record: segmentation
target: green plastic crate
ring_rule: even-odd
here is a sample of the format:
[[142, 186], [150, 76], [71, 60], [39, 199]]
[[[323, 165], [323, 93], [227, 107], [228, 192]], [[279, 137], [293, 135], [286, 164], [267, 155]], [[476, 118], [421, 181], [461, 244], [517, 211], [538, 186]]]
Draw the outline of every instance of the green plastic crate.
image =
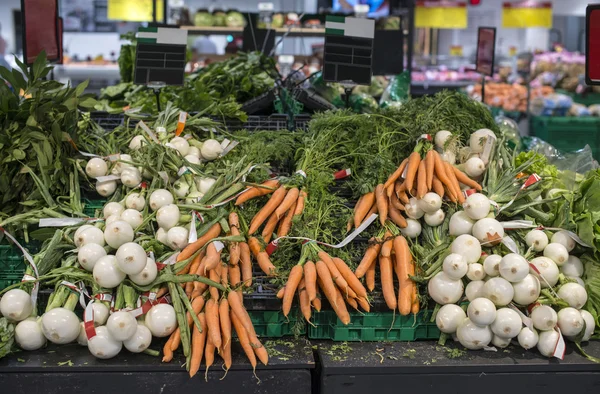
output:
[[362, 314], [355, 312], [350, 313], [351, 321], [349, 325], [343, 325], [334, 311], [325, 310], [313, 313], [313, 326], [309, 325], [308, 335], [309, 339], [327, 339], [335, 341], [410, 341], [439, 339], [440, 332], [435, 323], [430, 323], [429, 319], [432, 314], [428, 311], [420, 312], [415, 319], [414, 315], [402, 316], [396, 313], [394, 321], [394, 312], [375, 312]]
[[550, 117], [536, 116], [530, 118], [530, 134], [543, 140], [554, 146], [561, 152], [571, 152], [583, 149], [585, 145], [589, 145], [596, 160], [600, 159], [600, 118], [596, 117]]
[[23, 255], [18, 248], [12, 245], [0, 245], [0, 290], [13, 284], [21, 281], [26, 267]]
[[588, 106], [595, 104], [600, 104], [600, 93], [592, 92], [588, 92], [584, 94], [580, 94], [560, 89], [558, 89], [557, 92], [558, 93], [564, 94], [572, 98], [575, 103], [578, 103], [583, 105]]
[[524, 115], [525, 114], [519, 111], [505, 111], [501, 108], [495, 107], [490, 107], [492, 115], [494, 118], [498, 116], [504, 116], [509, 118], [517, 122], [519, 122]]
[[[97, 200], [87, 199], [83, 198], [82, 201], [84, 207], [83, 212], [86, 215], [90, 217], [102, 217], [101, 212], [103, 208], [106, 203], [106, 200]], [[101, 211], [97, 214], [100, 216], [96, 216], [97, 212], [97, 211]]]
[[248, 311], [258, 337], [267, 338], [280, 338], [286, 336], [291, 336], [297, 334], [306, 334], [306, 323], [302, 320], [298, 322], [298, 310], [293, 308], [289, 315], [289, 319], [284, 316], [282, 311]]

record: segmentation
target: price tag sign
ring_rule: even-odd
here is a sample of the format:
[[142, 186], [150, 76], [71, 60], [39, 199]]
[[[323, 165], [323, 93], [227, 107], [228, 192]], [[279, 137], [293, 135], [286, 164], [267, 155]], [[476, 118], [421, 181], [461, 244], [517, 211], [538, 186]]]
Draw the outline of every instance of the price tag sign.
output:
[[513, 57], [517, 55], [517, 47], [513, 46], [511, 46], [510, 48], [509, 46], [509, 50], [508, 52], [510, 57]]
[[373, 48], [375, 29], [375, 21], [371, 19], [328, 15], [326, 21], [323, 74], [323, 79], [327, 82], [335, 82], [364, 85], [371, 84]]
[[[105, 3], [107, 7], [107, 19], [111, 20], [140, 22], [153, 22], [153, 0], [109, 0]], [[163, 20], [163, 2], [168, 0], [156, 0], [156, 20]], [[172, 7], [174, 5], [168, 4]]]
[[476, 62], [476, 71], [485, 76], [492, 76], [493, 72], [495, 57], [496, 28], [492, 27], [478, 27], [478, 38]]
[[600, 5], [588, 5], [586, 12], [586, 66], [585, 81], [587, 85], [600, 85]]
[[468, 10], [466, 2], [452, 1], [440, 0], [442, 1], [417, 1], [415, 11], [415, 28], [435, 28], [458, 29], [465, 29], [468, 25]]
[[138, 29], [137, 39], [134, 83], [139, 84], [168, 85], [183, 85], [186, 60], [187, 30], [175, 28], [149, 27]]
[[449, 51], [451, 56], [460, 57], [464, 56], [463, 55], [463, 46], [459, 45], [454, 46], [454, 45], [450, 47], [450, 51]]
[[272, 12], [274, 9], [274, 4], [271, 2], [262, 2], [258, 3], [258, 10], [261, 11]]
[[528, 0], [529, 1], [511, 2], [503, 2], [502, 19], [502, 28], [530, 28], [535, 27], [552, 28], [552, 2], [539, 2]]

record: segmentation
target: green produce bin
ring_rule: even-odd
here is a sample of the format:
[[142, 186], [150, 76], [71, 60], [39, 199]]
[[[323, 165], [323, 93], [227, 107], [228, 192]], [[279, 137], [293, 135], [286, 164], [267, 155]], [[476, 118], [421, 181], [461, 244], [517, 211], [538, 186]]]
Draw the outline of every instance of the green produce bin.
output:
[[[82, 201], [84, 207], [83, 212], [86, 215], [92, 217], [102, 217], [102, 210], [105, 204], [106, 204], [106, 200], [95, 200], [83, 198]], [[99, 216], [96, 216], [96, 212], [97, 210], [101, 212], [98, 213]]]
[[530, 118], [530, 134], [547, 142], [562, 152], [573, 152], [584, 148], [586, 144], [589, 145], [596, 160], [600, 159], [600, 118], [594, 117], [554, 117], [534, 116]]
[[414, 315], [404, 316], [390, 312], [380, 312], [364, 313], [350, 312], [351, 321], [349, 325], [343, 325], [334, 312], [330, 310], [323, 310], [319, 312], [313, 312], [313, 326], [309, 324], [308, 339], [329, 339], [335, 341], [401, 341], [432, 340], [439, 339], [440, 332], [435, 323], [430, 323], [431, 311], [424, 311], [417, 314], [416, 319]]
[[12, 245], [4, 245], [0, 245], [0, 290], [5, 288], [15, 283], [20, 282], [25, 271], [25, 264], [23, 255], [17, 247]]
[[558, 93], [564, 94], [572, 98], [574, 102], [582, 105], [589, 106], [595, 104], [600, 104], [600, 93], [592, 92], [588, 92], [583, 94], [579, 94], [571, 92], [564, 90], [558, 89], [557, 92]]
[[263, 338], [279, 338], [287, 336], [300, 335], [306, 335], [306, 323], [299, 313], [298, 308], [293, 308], [287, 318], [284, 316], [282, 311], [248, 311], [258, 337]]

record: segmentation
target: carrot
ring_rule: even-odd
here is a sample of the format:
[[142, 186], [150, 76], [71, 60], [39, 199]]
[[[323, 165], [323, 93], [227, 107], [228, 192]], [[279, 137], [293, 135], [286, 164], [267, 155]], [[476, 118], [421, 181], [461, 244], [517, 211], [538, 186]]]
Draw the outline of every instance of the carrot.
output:
[[407, 172], [405, 182], [406, 186], [406, 190], [410, 191], [413, 187], [414, 180], [421, 160], [420, 156], [418, 152], [414, 152], [409, 156], [409, 160], [407, 166]]
[[208, 329], [208, 331], [205, 350], [205, 362], [206, 364], [205, 379], [207, 382], [207, 376], [209, 367], [214, 363], [214, 359], [215, 357], [214, 353], [215, 349], [215, 345], [212, 343], [210, 335], [210, 329]]
[[191, 379], [194, 375], [198, 372], [204, 352], [207, 334], [207, 326], [206, 322], [205, 313], [199, 313], [198, 316], [202, 329], [202, 331], [197, 330], [199, 329], [194, 328], [192, 334], [192, 346], [190, 364], [189, 373]]
[[395, 310], [397, 306], [397, 301], [394, 289], [393, 280], [393, 273], [391, 259], [389, 256], [380, 255], [379, 259], [381, 283], [383, 295], [387, 305], [390, 310]]
[[305, 283], [304, 279], [302, 279], [299, 285], [298, 290], [300, 305], [301, 310], [304, 317], [307, 322], [310, 322], [311, 316], [311, 308], [309, 298], [306, 290]]
[[226, 288], [230, 287], [229, 286], [229, 281], [228, 274], [229, 272], [227, 264], [223, 263], [222, 264], [220, 268], [220, 283]]
[[445, 193], [444, 188], [441, 182], [435, 175], [433, 176], [432, 185], [433, 189], [435, 193], [439, 195], [441, 197], [443, 197]]
[[230, 284], [234, 287], [238, 287], [240, 285], [241, 279], [241, 274], [240, 267], [237, 265], [233, 266], [229, 266], [228, 268], [229, 280]]
[[221, 355], [224, 361], [227, 372], [231, 366], [232, 362], [231, 347], [231, 336], [232, 338], [231, 324], [228, 301], [224, 297], [220, 302], [218, 307], [219, 311], [219, 316], [221, 333], [221, 337], [223, 342]]
[[253, 218], [251, 221], [250, 226], [248, 233], [250, 235], [254, 234], [262, 224], [276, 209], [280, 205], [284, 199], [286, 195], [286, 190], [284, 187], [280, 187], [277, 191], [274, 192], [269, 200]]
[[302, 190], [301, 190], [299, 194], [295, 210], [293, 216], [297, 216], [302, 215], [305, 205], [305, 201], [307, 197], [307, 195], [306, 191]]
[[311, 261], [307, 261], [303, 267], [305, 284], [308, 297], [309, 301], [311, 302], [315, 299], [317, 294], [316, 283], [317, 274], [315, 264]]
[[457, 168], [453, 166], [453, 170], [457, 180], [465, 185], [475, 189], [479, 191], [483, 190], [480, 184], [473, 180], [464, 173]]
[[277, 298], [279, 299], [283, 299], [285, 292], [285, 286], [278, 290], [278, 291], [276, 295]]
[[361, 261], [355, 270], [355, 274], [358, 279], [362, 278], [366, 273], [368, 269], [375, 260], [379, 254], [381, 248], [381, 244], [374, 238], [369, 239], [369, 245]]
[[409, 198], [406, 192], [407, 191], [402, 191], [398, 196], [399, 200], [404, 204], [408, 204], [410, 199]]
[[444, 163], [440, 156], [437, 152], [433, 151], [433, 155], [435, 162], [435, 173], [440, 182], [445, 186], [451, 191], [453, 192], [453, 186], [452, 182], [447, 175]]
[[260, 243], [257, 238], [251, 236], [248, 240], [248, 244], [252, 252], [256, 258], [260, 268], [266, 274], [270, 276], [275, 274], [275, 270], [276, 270], [275, 266], [271, 262], [268, 253], [264, 251], [261, 251], [261, 247]]
[[172, 360], [173, 356], [173, 351], [171, 350], [171, 346], [174, 338], [176, 334], [174, 332], [167, 341], [163, 347], [163, 357], [162, 362], [169, 362]]
[[408, 157], [402, 161], [400, 165], [390, 176], [386, 181], [384, 185], [384, 189], [387, 189], [397, 181], [402, 175], [409, 161]]
[[264, 187], [250, 187], [246, 189], [247, 191], [241, 194], [236, 200], [235, 205], [238, 206], [254, 198], [269, 194], [274, 192], [278, 188], [280, 184], [278, 180], [274, 179], [271, 179], [266, 181], [260, 185]]
[[388, 203], [383, 185], [384, 184], [380, 184], [376, 186], [375, 193], [377, 208], [379, 213], [379, 217], [381, 225], [384, 226], [387, 219], [388, 209]]
[[405, 207], [396, 195], [393, 194], [389, 199], [389, 201], [390, 205], [394, 207], [397, 210], [401, 211], [405, 211]]
[[240, 242], [240, 256], [241, 274], [244, 287], [252, 287], [252, 264], [250, 254], [250, 250], [248, 244], [245, 242]]
[[406, 220], [399, 210], [397, 210], [395, 206], [390, 206], [389, 213], [389, 217], [391, 221], [401, 228], [406, 228], [408, 224]]
[[177, 262], [185, 260], [189, 258], [200, 249], [209, 241], [218, 236], [221, 232], [221, 226], [217, 223], [208, 229], [206, 233], [200, 237], [195, 241], [187, 245], [180, 253], [177, 257]]
[[[215, 268], [215, 269], [210, 270], [208, 275], [209, 279], [215, 282], [220, 283], [221, 279], [220, 278], [220, 269]], [[219, 292], [217, 288], [210, 285], [210, 289], [209, 289], [211, 297], [216, 302], [219, 298]]]
[[[197, 315], [201, 311], [204, 306], [205, 302], [203, 297], [197, 297], [191, 302], [193, 312]], [[171, 337], [171, 351], [176, 351], [179, 346], [180, 342], [180, 328], [179, 326]], [[186, 313], [187, 318], [187, 322], [188, 326], [191, 326], [193, 321], [192, 317], [189, 311]]]
[[[192, 261], [189, 272], [190, 271], [192, 273], [196, 273], [197, 269], [200, 264], [202, 254], [198, 254]], [[189, 297], [190, 297], [194, 287], [194, 282], [187, 282], [185, 285], [185, 292], [189, 299]]]
[[333, 260], [336, 266], [350, 287], [356, 294], [358, 298], [362, 298], [367, 296], [367, 292], [366, 290], [360, 281], [354, 274], [348, 266], [342, 259], [335, 257]]
[[376, 263], [374, 260], [373, 262], [366, 272], [366, 279], [367, 289], [371, 292], [374, 290], [375, 286], [375, 269]]
[[248, 358], [251, 365], [255, 370], [257, 361], [251, 344], [246, 330], [242, 324], [238, 316], [232, 311], [230, 313], [230, 318], [238, 337], [239, 342]]
[[464, 203], [465, 199], [460, 187], [460, 185], [457, 179], [453, 170], [453, 166], [449, 163], [445, 162], [446, 169], [446, 173], [451, 181], [453, 185], [455, 194], [460, 204]]
[[381, 248], [380, 254], [381, 256], [390, 257], [391, 255], [393, 245], [393, 241], [392, 234], [388, 231], [387, 230], [384, 236], [384, 241]]
[[216, 247], [215, 242], [210, 242], [206, 249], [206, 255], [204, 259], [204, 273], [215, 268], [220, 263], [221, 259], [221, 251], [218, 251]]
[[406, 190], [406, 186], [404, 182], [397, 181], [394, 186], [394, 191], [397, 197], [399, 197], [401, 193], [405, 191]]
[[332, 307], [333, 308], [341, 322], [345, 325], [348, 325], [350, 322], [350, 316], [346, 307], [343, 296], [339, 289], [336, 289], [336, 295], [337, 305]]
[[356, 299], [354, 298], [346, 298], [346, 300], [347, 304], [354, 308], [356, 310], [358, 310], [358, 303]]
[[239, 319], [241, 323], [248, 333], [250, 339], [256, 338], [256, 333], [253, 326], [249, 315], [242, 303], [242, 299], [240, 294], [236, 292], [228, 292], [227, 298], [231, 310], [236, 314]]
[[433, 158], [433, 154], [431, 150], [427, 152], [426, 157], [426, 172], [427, 188], [428, 190], [432, 190], [433, 175], [434, 174], [435, 164], [435, 159]]
[[321, 299], [317, 297], [311, 303], [314, 308], [319, 312], [321, 311]]
[[272, 234], [277, 226], [277, 224], [279, 220], [275, 214], [274, 212], [269, 218], [263, 229], [262, 233], [261, 234], [265, 242], [270, 242]]
[[365, 220], [364, 218], [363, 222], [373, 214], [378, 212], [378, 209], [377, 204], [373, 204], [373, 205], [365, 217]]
[[293, 220], [295, 210], [296, 202], [294, 202], [294, 204], [288, 210], [280, 222], [278, 227], [277, 234], [278, 237], [282, 237], [288, 235], [291, 229], [292, 223], [292, 218]]
[[343, 291], [345, 295], [348, 295], [348, 284], [336, 266], [336, 265], [332, 258], [327, 253], [323, 251], [319, 251], [318, 254], [319, 258], [325, 263], [330, 272], [332, 278], [335, 284]]
[[[238, 242], [229, 242], [229, 264], [234, 266], [239, 263], [240, 255], [240, 250]], [[234, 236], [240, 235], [239, 226], [239, 220], [238, 216], [235, 212], [231, 212], [229, 216], [229, 224], [231, 231], [231, 235]]]
[[[259, 360], [265, 365], [269, 364], [268, 363], [268, 357], [269, 359], [268, 353], [265, 348], [260, 341], [256, 338], [255, 340], [258, 344], [258, 346], [253, 345], [253, 348], [254, 352]], [[252, 338], [251, 336], [251, 340], [252, 342]]]
[[426, 166], [425, 161], [421, 161], [419, 165], [419, 167], [417, 177], [417, 198], [420, 199], [426, 194], [428, 190], [427, 187], [427, 181]]
[[291, 309], [292, 305], [293, 298], [303, 276], [303, 267], [300, 265], [295, 265], [291, 270], [286, 283], [284, 293], [282, 310], [285, 317], [287, 317]]
[[412, 287], [414, 283], [410, 280], [409, 275], [410, 271], [409, 267], [410, 263], [410, 251], [406, 240], [402, 235], [395, 238], [394, 243], [396, 262], [398, 273], [399, 288], [398, 305], [400, 314], [404, 316], [410, 314], [412, 303]]
[[366, 298], [358, 298], [357, 301], [359, 306], [366, 312], [370, 312], [370, 306]]
[[354, 210], [354, 226], [358, 228], [364, 219], [369, 216], [368, 213], [372, 208], [374, 204], [375, 200], [375, 192], [369, 192], [361, 197]]
[[215, 299], [211, 298], [206, 302], [205, 311], [209, 335], [212, 343], [217, 349], [221, 349], [222, 342], [219, 319], [219, 307]]
[[[283, 200], [277, 208], [276, 207], [275, 213], [278, 219], [279, 219], [294, 205], [297, 200], [299, 196], [299, 189], [295, 187], [288, 190]], [[295, 206], [294, 209], [295, 212]], [[293, 216], [293, 211], [292, 214]]]
[[323, 261], [320, 260], [316, 262], [317, 279], [326, 297], [335, 309], [335, 307], [337, 302], [336, 289], [330, 272], [327, 266]]

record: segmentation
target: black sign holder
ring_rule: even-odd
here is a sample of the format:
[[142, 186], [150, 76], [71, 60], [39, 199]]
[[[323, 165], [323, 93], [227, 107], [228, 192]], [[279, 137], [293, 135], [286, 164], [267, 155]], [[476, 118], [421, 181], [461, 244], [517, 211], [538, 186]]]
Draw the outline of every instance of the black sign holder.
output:
[[[482, 103], [486, 104], [485, 103], [485, 82], [486, 76], [492, 77], [493, 75], [495, 60], [496, 36], [496, 27], [479, 27], [478, 30], [477, 53], [476, 60], [476, 72], [479, 72], [482, 76]], [[490, 54], [488, 53], [484, 53], [483, 49], [485, 49], [489, 52], [489, 48], [482, 48], [488, 40], [484, 37], [482, 37], [482, 32], [486, 30], [492, 32], [493, 39], [492, 39], [491, 62], [489, 65], [489, 70], [483, 69], [482, 66], [488, 65], [489, 60], [489, 56], [484, 56]]]

